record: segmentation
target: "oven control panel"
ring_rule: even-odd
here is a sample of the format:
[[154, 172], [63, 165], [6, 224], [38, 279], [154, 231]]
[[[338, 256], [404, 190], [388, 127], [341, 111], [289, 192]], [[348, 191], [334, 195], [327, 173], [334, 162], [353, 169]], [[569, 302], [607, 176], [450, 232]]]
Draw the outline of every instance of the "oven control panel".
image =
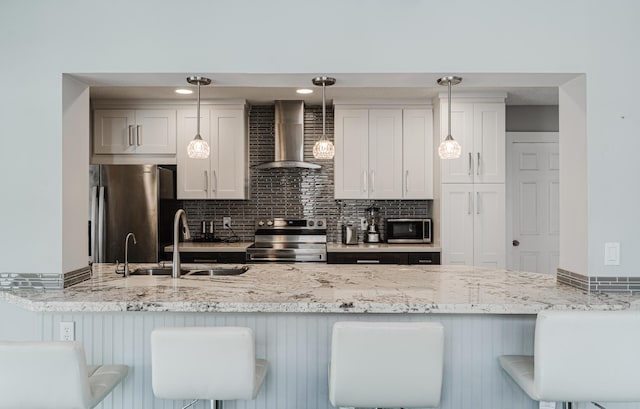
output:
[[326, 219], [322, 218], [306, 219], [295, 219], [275, 218], [270, 219], [260, 219], [256, 220], [256, 229], [289, 229], [293, 230], [300, 229], [326, 229]]

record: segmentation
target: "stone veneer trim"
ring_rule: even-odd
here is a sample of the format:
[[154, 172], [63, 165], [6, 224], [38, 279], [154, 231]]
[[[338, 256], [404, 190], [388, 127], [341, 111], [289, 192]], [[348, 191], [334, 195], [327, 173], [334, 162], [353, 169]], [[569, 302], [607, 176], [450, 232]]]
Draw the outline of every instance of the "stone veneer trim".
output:
[[557, 282], [575, 287], [586, 291], [601, 292], [627, 292], [631, 294], [640, 294], [640, 277], [602, 276], [588, 276], [557, 268]]
[[18, 273], [0, 272], [0, 290], [9, 290], [29, 288], [52, 289], [62, 289], [87, 280], [91, 278], [91, 267], [88, 266], [62, 274], [46, 273]]

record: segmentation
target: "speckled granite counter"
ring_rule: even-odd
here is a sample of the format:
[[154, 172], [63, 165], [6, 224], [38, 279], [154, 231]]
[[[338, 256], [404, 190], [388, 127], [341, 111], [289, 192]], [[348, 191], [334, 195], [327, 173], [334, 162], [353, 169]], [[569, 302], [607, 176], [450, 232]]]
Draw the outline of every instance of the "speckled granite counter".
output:
[[353, 245], [347, 245], [339, 243], [329, 243], [327, 246], [327, 252], [437, 252], [441, 251], [441, 248], [430, 244], [398, 244], [376, 243], [377, 244], [369, 243], [361, 243]]
[[94, 265], [94, 276], [91, 280], [60, 290], [17, 290], [0, 294], [0, 298], [31, 311], [153, 311], [210, 312], [350, 313], [534, 314], [543, 309], [617, 310], [622, 309], [640, 309], [640, 295], [589, 293], [556, 282], [555, 276], [535, 273], [524, 273], [459, 266], [337, 265], [299, 263], [295, 264], [250, 264], [250, 269], [241, 276], [192, 277], [173, 279], [169, 276], [134, 276], [127, 278], [115, 274], [113, 265]]

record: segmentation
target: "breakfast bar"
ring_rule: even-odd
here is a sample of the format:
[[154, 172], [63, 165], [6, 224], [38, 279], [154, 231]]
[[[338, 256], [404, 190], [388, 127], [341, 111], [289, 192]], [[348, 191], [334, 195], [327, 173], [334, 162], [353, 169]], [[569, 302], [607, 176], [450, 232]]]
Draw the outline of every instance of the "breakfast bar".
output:
[[[117, 362], [129, 365], [133, 369], [122, 387], [118, 387], [105, 402], [105, 408], [140, 408], [175, 407], [154, 397], [151, 388], [149, 338], [152, 329], [164, 327], [211, 326], [246, 326], [256, 331], [256, 357], [269, 360], [269, 369], [262, 390], [254, 402], [228, 402], [228, 407], [328, 408], [327, 371], [332, 325], [338, 321], [441, 321], [445, 330], [445, 363], [441, 408], [495, 407], [534, 408], [537, 404], [526, 396], [499, 367], [497, 357], [504, 354], [532, 354], [535, 313], [546, 309], [567, 310], [611, 310], [640, 309], [640, 296], [614, 293], [590, 293], [558, 283], [553, 275], [516, 272], [464, 266], [283, 264], [249, 264], [245, 274], [230, 276], [195, 276], [187, 274], [178, 280], [167, 276], [133, 276], [126, 278], [116, 274], [114, 264], [94, 265], [92, 279], [62, 290], [15, 290], [0, 293], [0, 307], [21, 310], [22, 324], [34, 327], [35, 337], [42, 340], [58, 339], [59, 322], [74, 322], [76, 339], [85, 345], [88, 362]], [[182, 264], [184, 269], [202, 269], [216, 266]], [[132, 268], [150, 266], [131, 264]]]

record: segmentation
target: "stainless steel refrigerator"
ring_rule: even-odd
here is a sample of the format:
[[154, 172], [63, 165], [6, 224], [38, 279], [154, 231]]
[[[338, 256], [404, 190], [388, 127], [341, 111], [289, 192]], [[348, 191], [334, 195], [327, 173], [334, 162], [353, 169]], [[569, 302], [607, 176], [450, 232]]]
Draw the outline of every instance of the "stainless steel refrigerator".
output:
[[175, 199], [175, 172], [171, 169], [155, 165], [94, 165], [90, 167], [91, 191], [89, 217], [89, 262], [124, 262], [125, 238], [129, 232], [134, 233], [137, 243], [129, 242], [128, 262], [158, 262], [162, 253], [162, 247], [171, 240], [172, 214], [177, 207]]

